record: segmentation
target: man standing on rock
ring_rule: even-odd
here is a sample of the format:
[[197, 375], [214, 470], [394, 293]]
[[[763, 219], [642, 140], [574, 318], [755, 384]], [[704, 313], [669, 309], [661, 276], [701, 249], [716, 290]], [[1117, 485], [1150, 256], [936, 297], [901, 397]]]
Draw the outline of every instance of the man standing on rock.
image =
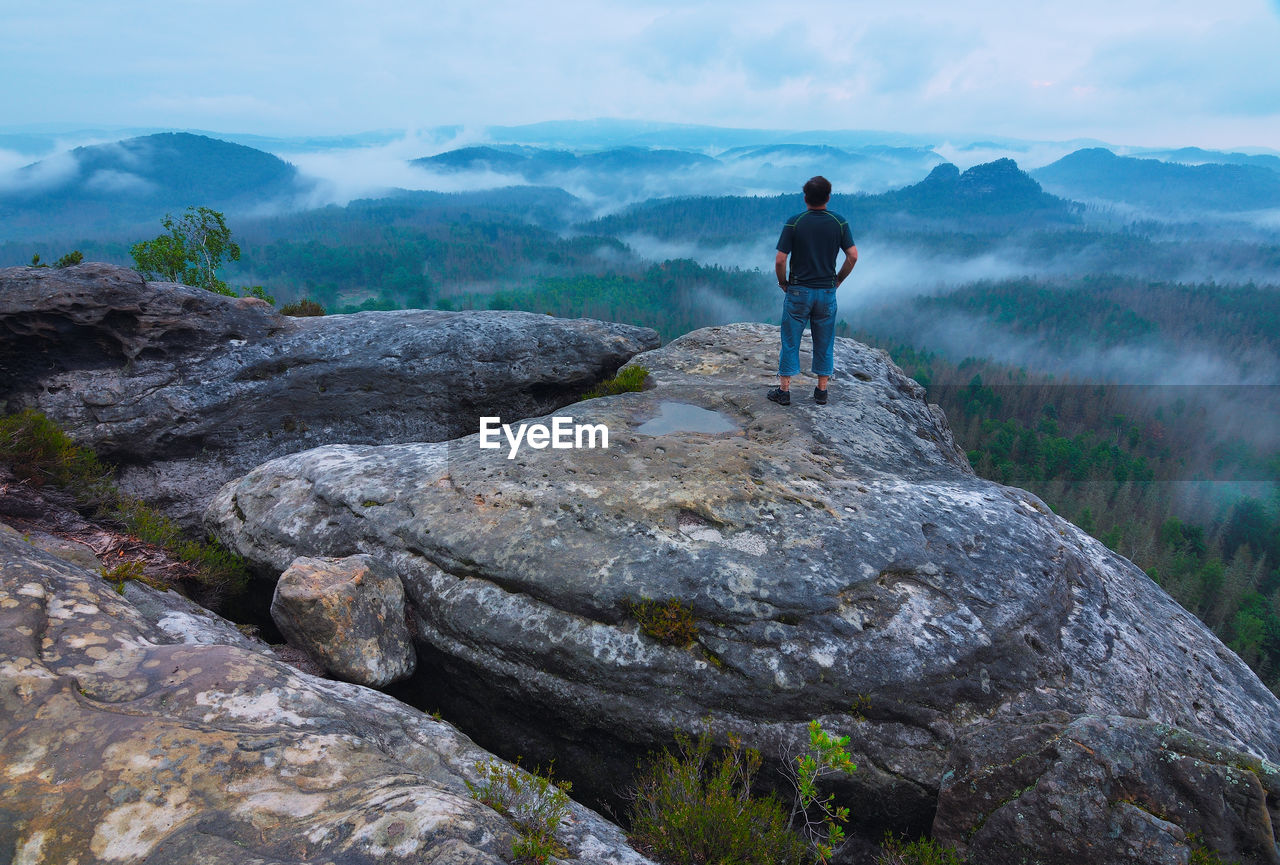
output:
[[[781, 347], [779, 361], [779, 386], [768, 393], [767, 398], [781, 405], [790, 405], [790, 378], [799, 373], [799, 344], [807, 323], [812, 331], [812, 373], [819, 379], [814, 392], [814, 401], [822, 406], [828, 402], [827, 385], [832, 372], [837, 288], [849, 275], [857, 262], [858, 253], [846, 220], [827, 209], [832, 187], [826, 177], [814, 176], [803, 185], [807, 210], [787, 220], [777, 245], [775, 270], [779, 286], [785, 293], [781, 326]], [[837, 253], [844, 250], [845, 257], [840, 270], [836, 271]], [[788, 277], [788, 255], [792, 259]]]

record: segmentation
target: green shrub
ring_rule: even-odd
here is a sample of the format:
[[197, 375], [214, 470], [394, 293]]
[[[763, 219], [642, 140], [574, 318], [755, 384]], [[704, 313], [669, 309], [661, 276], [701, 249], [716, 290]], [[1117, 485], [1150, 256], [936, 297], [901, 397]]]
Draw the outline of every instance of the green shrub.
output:
[[77, 265], [83, 262], [84, 257], [80, 250], [75, 250], [60, 257], [55, 263], [54, 268], [62, 268]]
[[138, 560], [126, 560], [111, 567], [103, 566], [101, 572], [103, 579], [113, 584], [118, 593], [123, 594], [125, 582], [132, 580], [144, 584], [161, 591], [168, 591], [170, 587], [160, 580], [145, 575], [145, 562]]
[[807, 844], [788, 828], [785, 807], [775, 799], [752, 797], [750, 786], [762, 762], [758, 751], [743, 748], [739, 739], [730, 736], [729, 746], [713, 759], [711, 734], [705, 731], [696, 739], [677, 733], [677, 752], [666, 751], [652, 758], [637, 780], [628, 810], [632, 842], [658, 861], [672, 865], [709, 862], [718, 865], [799, 865], [807, 860]]
[[104, 565], [101, 570], [101, 575], [103, 579], [113, 584], [118, 593], [123, 594], [124, 584], [129, 579], [137, 580], [143, 578], [144, 562], [136, 560], [122, 562], [110, 568]]
[[640, 366], [629, 366], [621, 370], [612, 378], [600, 383], [582, 395], [581, 399], [585, 400], [629, 392], [641, 391], [650, 371]]
[[323, 306], [319, 303], [310, 299], [304, 298], [299, 301], [282, 306], [279, 311], [285, 315], [297, 317], [324, 316], [326, 312]]
[[881, 851], [876, 860], [877, 865], [964, 865], [964, 861], [952, 848], [944, 847], [930, 839], [922, 838], [909, 842], [897, 838], [890, 833], [886, 833]]
[[210, 601], [239, 593], [248, 583], [248, 572], [243, 560], [216, 542], [191, 540], [171, 521], [141, 501], [124, 494], [115, 487], [111, 468], [97, 457], [91, 449], [79, 446], [43, 414], [30, 409], [0, 417], [0, 460], [10, 465], [18, 478], [37, 486], [48, 483], [69, 491], [82, 506], [116, 523], [142, 540], [164, 548], [175, 557], [194, 566], [196, 582], [211, 594]]
[[476, 762], [475, 768], [479, 777], [479, 782], [464, 781], [472, 797], [507, 817], [518, 829], [512, 852], [517, 862], [532, 865], [543, 865], [553, 856], [565, 857], [569, 851], [554, 837], [570, 807], [568, 792], [572, 786], [567, 782], [554, 783], [550, 767], [544, 775], [539, 769], [532, 773], [495, 759], [487, 762]]
[[642, 631], [662, 643], [682, 648], [690, 646], [696, 638], [698, 633], [692, 610], [686, 607], [677, 597], [662, 601], [643, 598], [637, 602], [629, 602], [629, 609], [639, 624]]
[[1238, 861], [1234, 860], [1228, 861], [1223, 859], [1219, 853], [1204, 845], [1203, 841], [1197, 834], [1190, 834], [1187, 839], [1190, 845], [1189, 865], [1239, 865]]
[[29, 409], [0, 418], [0, 459], [9, 464], [17, 477], [36, 486], [50, 483], [69, 491], [85, 504], [98, 505], [108, 500], [114, 491], [111, 468], [97, 457], [90, 449], [79, 446], [51, 421], [39, 412]]

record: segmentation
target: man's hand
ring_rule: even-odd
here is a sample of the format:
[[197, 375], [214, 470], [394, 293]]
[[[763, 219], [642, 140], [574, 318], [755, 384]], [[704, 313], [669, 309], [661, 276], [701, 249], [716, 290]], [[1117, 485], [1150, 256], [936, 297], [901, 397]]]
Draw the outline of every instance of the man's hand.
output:
[[778, 251], [775, 257], [775, 272], [779, 288], [785, 291], [787, 287], [787, 264], [788, 254]]
[[837, 275], [836, 282], [838, 287], [848, 277], [856, 264], [858, 259], [858, 252], [855, 245], [844, 250], [845, 255], [845, 259], [840, 270]]

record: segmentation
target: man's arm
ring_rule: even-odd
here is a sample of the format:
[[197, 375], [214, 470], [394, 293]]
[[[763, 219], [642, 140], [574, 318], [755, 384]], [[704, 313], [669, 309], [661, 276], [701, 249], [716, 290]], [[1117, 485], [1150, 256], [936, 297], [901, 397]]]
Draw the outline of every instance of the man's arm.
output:
[[775, 272], [778, 284], [780, 288], [785, 290], [787, 286], [787, 266], [788, 254], [778, 250], [775, 257]]
[[837, 286], [841, 284], [851, 273], [858, 259], [858, 254], [856, 245], [852, 245], [844, 250], [845, 258], [836, 280]]

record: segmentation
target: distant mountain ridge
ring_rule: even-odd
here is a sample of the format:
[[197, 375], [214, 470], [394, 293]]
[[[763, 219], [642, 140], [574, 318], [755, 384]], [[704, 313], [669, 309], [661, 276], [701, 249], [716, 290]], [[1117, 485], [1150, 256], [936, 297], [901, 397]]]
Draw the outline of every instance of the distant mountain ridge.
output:
[[1032, 176], [1053, 193], [1079, 200], [1101, 200], [1148, 208], [1163, 215], [1214, 212], [1240, 212], [1280, 207], [1280, 173], [1258, 164], [1183, 164], [1156, 159], [1119, 156], [1104, 148], [1090, 148], [1077, 151], [1033, 172]]
[[[829, 205], [857, 226], [855, 233], [883, 227], [902, 228], [915, 223], [956, 222], [964, 231], [1002, 232], [1079, 223], [1081, 206], [1047, 193], [1010, 158], [975, 166], [963, 172], [950, 163], [938, 166], [920, 183], [879, 194], [834, 194]], [[644, 202], [615, 215], [599, 219], [586, 226], [590, 231], [621, 236], [637, 232], [666, 240], [696, 237], [709, 246], [781, 226], [781, 220], [805, 206], [800, 194], [774, 196], [704, 196]]]
[[517, 145], [471, 146], [448, 151], [434, 156], [411, 160], [412, 165], [437, 170], [457, 171], [468, 170], [487, 170], [499, 173], [514, 173], [529, 181], [541, 180], [551, 173], [582, 169], [588, 171], [623, 170], [666, 171], [715, 165], [717, 160], [704, 155], [682, 150], [623, 147], [579, 154], [566, 150], [537, 148]]
[[1126, 154], [1138, 158], [1154, 158], [1164, 161], [1190, 165], [1223, 164], [1253, 165], [1280, 172], [1280, 156], [1268, 154], [1255, 154], [1209, 150], [1197, 147], [1184, 147], [1176, 149], [1148, 150]]
[[1063, 199], [1049, 194], [1028, 174], [1020, 169], [1013, 159], [1004, 158], [975, 166], [963, 172], [951, 163], [939, 165], [922, 182], [880, 196], [883, 202], [920, 215], [939, 216], [981, 215], [989, 217], [1012, 216], [1036, 216], [1056, 221], [1070, 218], [1074, 211]]
[[[824, 142], [759, 140], [699, 148], [639, 144], [629, 133], [705, 133], [709, 128], [647, 124], [587, 125], [578, 131], [618, 131], [620, 144], [599, 149], [504, 143], [496, 132], [492, 141], [402, 162], [433, 173], [445, 188], [477, 187], [492, 192], [503, 184], [540, 187], [539, 201], [558, 188], [578, 203], [554, 202], [534, 219], [540, 223], [582, 220], [581, 208], [619, 215], [594, 227], [646, 222], [672, 198], [722, 199], [715, 209], [741, 212], [744, 225], [771, 224], [788, 205], [737, 201], [788, 194], [814, 173], [828, 175], [839, 193], [857, 193], [835, 201], [868, 225], [895, 219], [961, 220], [984, 232], [1078, 221], [1081, 210], [1064, 200], [1115, 202], [1156, 218], [1239, 213], [1280, 208], [1280, 156], [1187, 149], [1146, 152], [1150, 158], [1119, 156], [1105, 148], [1084, 148], [1027, 175], [1009, 158], [983, 163], [962, 172], [926, 144], [851, 133]], [[253, 147], [189, 132], [162, 132], [71, 150], [0, 177], [0, 242], [120, 240], [154, 229], [164, 214], [198, 204], [218, 209], [233, 217], [297, 212], [315, 207], [316, 184], [283, 159]], [[314, 140], [316, 148], [328, 142], [385, 141], [385, 133]], [[691, 214], [703, 206], [685, 203], [672, 206]], [[396, 199], [394, 189], [374, 194]]]
[[929, 148], [874, 145], [852, 148], [813, 144], [775, 143], [735, 146], [714, 155], [692, 150], [636, 146], [613, 147], [601, 150], [576, 151], [511, 144], [470, 145], [412, 161], [411, 165], [440, 173], [489, 172], [536, 184], [565, 184], [604, 197], [621, 191], [629, 197], [657, 198], [688, 194], [767, 194], [798, 188], [808, 176], [826, 174], [838, 187], [878, 193], [917, 180], [944, 160]]

